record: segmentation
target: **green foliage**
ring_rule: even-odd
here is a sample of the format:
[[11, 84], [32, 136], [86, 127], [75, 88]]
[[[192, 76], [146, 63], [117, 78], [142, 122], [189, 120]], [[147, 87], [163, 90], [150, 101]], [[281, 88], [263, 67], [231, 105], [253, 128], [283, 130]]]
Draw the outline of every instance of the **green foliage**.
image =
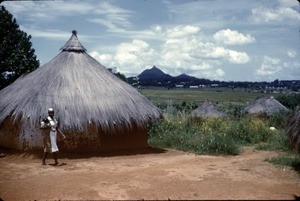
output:
[[201, 143], [200, 148], [201, 148], [199, 153], [199, 150], [198, 153], [205, 154], [214, 154], [233, 155], [237, 155], [241, 152], [241, 148], [234, 140], [231, 136], [222, 134], [223, 133], [210, 133], [212, 134], [205, 135]]
[[234, 118], [240, 118], [242, 116], [242, 112], [243, 106], [240, 104], [232, 104], [230, 103], [227, 108], [226, 111], [226, 113], [230, 116]]
[[0, 15], [0, 38], [1, 36], [0, 45], [0, 89], [1, 89], [10, 84], [23, 74], [28, 73], [34, 70], [39, 67], [39, 62], [36, 57], [35, 52], [30, 41], [31, 35], [27, 36], [27, 34], [19, 29], [19, 26], [16, 21], [10, 13], [6, 10], [4, 6], [1, 6]]
[[250, 144], [254, 144], [259, 142], [266, 141], [270, 134], [270, 132], [269, 128], [262, 120], [258, 119], [254, 119], [242, 118], [244, 119], [234, 120], [230, 121], [228, 126], [225, 129], [226, 134], [232, 136], [233, 139], [237, 142], [244, 145]]
[[128, 81], [125, 75], [119, 72], [118, 71], [116, 67], [111, 67], [113, 68], [108, 68], [109, 71], [119, 78], [125, 82], [129, 82]]
[[289, 155], [291, 156], [285, 156], [275, 157], [267, 159], [265, 160], [267, 161], [274, 164], [279, 165], [285, 166], [289, 166], [291, 167], [299, 173], [300, 173], [300, 160], [299, 156], [295, 156]]
[[157, 147], [165, 147], [188, 151], [192, 151], [199, 154], [215, 154], [234, 155], [239, 154], [241, 150], [241, 146], [262, 142], [266, 142], [271, 134], [272, 134], [267, 125], [261, 119], [246, 119], [246, 118], [235, 120], [226, 120], [214, 118], [196, 121], [189, 120], [186, 113], [178, 113], [174, 115], [170, 114], [165, 114], [165, 118], [152, 126], [149, 130], [150, 137], [149, 138], [149, 145]]
[[279, 129], [284, 129], [287, 123], [287, 118], [289, 114], [285, 112], [280, 112], [276, 113], [272, 115], [268, 118], [268, 124], [271, 128], [271, 126], [276, 128]]
[[[237, 113], [247, 102], [250, 102], [263, 95], [259, 93], [251, 93], [239, 90], [233, 91], [227, 88], [222, 88], [222, 92], [218, 92], [214, 89], [206, 89], [206, 88], [194, 90], [195, 89], [170, 89], [168, 90], [164, 88], [146, 88], [142, 90], [142, 94], [151, 100], [155, 104], [161, 106], [162, 109], [165, 109], [167, 105], [169, 100], [172, 99], [174, 107], [177, 105], [183, 104], [183, 102], [186, 102], [186, 105], [199, 105], [207, 100], [215, 102], [225, 106], [231, 104], [233, 108], [235, 105], [239, 105], [237, 109]], [[263, 94], [268, 96], [273, 94]]]
[[261, 143], [257, 145], [256, 144], [256, 149], [261, 150], [276, 150], [291, 151], [290, 149], [290, 145], [288, 137], [284, 132], [283, 130], [274, 130], [276, 131], [272, 131], [271, 134], [268, 139], [265, 143]]
[[276, 99], [282, 104], [288, 108], [294, 110], [299, 104], [300, 106], [300, 94], [293, 93], [295, 94], [282, 94], [277, 96]]

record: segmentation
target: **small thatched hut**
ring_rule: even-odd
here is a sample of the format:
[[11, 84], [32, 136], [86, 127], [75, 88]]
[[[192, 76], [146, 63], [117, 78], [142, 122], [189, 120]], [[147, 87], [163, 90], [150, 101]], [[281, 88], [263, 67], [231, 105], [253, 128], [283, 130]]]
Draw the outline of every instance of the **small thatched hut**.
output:
[[223, 112], [221, 111], [215, 106], [210, 102], [209, 101], [205, 101], [204, 103], [190, 113], [190, 118], [194, 119], [198, 119], [215, 118], [225, 118], [228, 116]]
[[91, 151], [147, 147], [147, 125], [162, 116], [161, 111], [135, 89], [114, 75], [92, 57], [86, 53], [86, 50], [79, 41], [75, 30], [65, 45], [61, 48], [61, 52], [53, 59], [36, 70], [18, 79], [12, 84], [0, 91], [0, 146], [24, 150], [25, 149], [34, 149], [42, 147], [42, 136], [39, 127], [40, 121], [47, 116], [47, 109], [51, 106], [55, 111], [55, 117], [59, 119], [61, 130], [67, 135], [67, 140], [60, 145], [60, 149], [84, 151]]
[[278, 101], [272, 96], [269, 98], [264, 97], [258, 99], [244, 108], [243, 113], [249, 114], [262, 115], [270, 116], [274, 114], [282, 111], [287, 112], [288, 110], [287, 108]]
[[294, 113], [289, 117], [286, 128], [286, 132], [289, 137], [292, 148], [299, 151], [300, 139], [300, 106], [298, 106]]

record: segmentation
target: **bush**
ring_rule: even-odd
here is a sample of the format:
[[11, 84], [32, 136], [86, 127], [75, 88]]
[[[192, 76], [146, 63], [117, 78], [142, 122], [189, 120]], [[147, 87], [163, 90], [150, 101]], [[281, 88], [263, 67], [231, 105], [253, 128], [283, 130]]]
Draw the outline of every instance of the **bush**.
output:
[[282, 128], [281, 130], [271, 131], [267, 122], [263, 119], [244, 117], [237, 119], [221, 119], [215, 118], [195, 120], [189, 120], [187, 113], [175, 111], [171, 112], [164, 113], [164, 119], [149, 127], [149, 145], [154, 147], [175, 149], [194, 152], [198, 154], [214, 154], [235, 155], [241, 153], [241, 146], [248, 145], [258, 144], [257, 149], [263, 150], [268, 149], [275, 150], [280, 149], [284, 150], [289, 149], [289, 141]]
[[284, 129], [287, 123], [287, 117], [289, 116], [288, 113], [284, 112], [279, 112], [277, 113], [276, 113], [272, 115], [268, 118], [268, 125], [274, 127], [278, 129]]
[[206, 135], [202, 141], [198, 153], [205, 154], [214, 154], [233, 155], [238, 155], [241, 151], [241, 147], [238, 146], [235, 142], [233, 138], [229, 136], [217, 134], [218, 133], [211, 133], [213, 134]]
[[268, 126], [261, 120], [257, 119], [249, 119], [245, 118], [243, 119], [232, 121], [230, 121], [230, 123], [226, 128], [225, 133], [230, 136], [238, 143], [239, 143], [243, 145], [254, 144], [262, 141], [266, 141], [270, 135], [270, 131]]
[[283, 94], [276, 97], [276, 99], [282, 104], [290, 109], [294, 110], [297, 106], [298, 105], [300, 105], [300, 94]]
[[261, 150], [276, 150], [291, 151], [290, 148], [289, 140], [287, 135], [285, 134], [283, 130], [277, 130], [272, 132], [268, 140], [264, 143], [258, 144], [256, 147], [256, 149]]

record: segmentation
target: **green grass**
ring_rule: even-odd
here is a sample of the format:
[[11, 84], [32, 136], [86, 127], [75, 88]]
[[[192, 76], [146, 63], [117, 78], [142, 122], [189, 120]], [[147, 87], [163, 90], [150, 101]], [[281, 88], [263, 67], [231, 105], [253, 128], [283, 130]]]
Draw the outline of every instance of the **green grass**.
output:
[[259, 150], [281, 150], [287, 152], [291, 151], [290, 150], [290, 147], [289, 140], [286, 134], [285, 134], [283, 130], [275, 130], [277, 131], [272, 131], [271, 134], [266, 142], [262, 143], [256, 145], [256, 149]]
[[167, 105], [170, 100], [173, 100], [173, 104], [176, 105], [180, 104], [183, 102], [187, 102], [191, 103], [198, 104], [207, 100], [211, 101], [215, 103], [221, 103], [226, 105], [231, 104], [245, 104], [265, 95], [271, 95], [269, 94], [257, 93], [251, 92], [247, 92], [241, 89], [237, 89], [233, 90], [227, 88], [223, 88], [213, 89], [215, 88], [207, 89], [176, 89], [156, 88], [146, 88], [141, 90], [141, 93], [148, 98], [157, 105]]
[[187, 113], [176, 113], [170, 114], [166, 113], [165, 118], [150, 127], [149, 132], [149, 145], [151, 146], [163, 148], [171, 148], [186, 151], [191, 151], [200, 154], [229, 155], [238, 155], [242, 150], [242, 146], [247, 145], [253, 145], [253, 144], [267, 141], [271, 135], [269, 128], [262, 120], [258, 119], [245, 118], [239, 119], [229, 119], [225, 120], [221, 119], [209, 119], [196, 121], [188, 119]]
[[292, 155], [288, 155], [286, 156], [282, 156], [270, 158], [269, 158], [265, 160], [271, 163], [276, 165], [287, 166], [291, 167], [300, 174], [300, 157], [298, 156]]

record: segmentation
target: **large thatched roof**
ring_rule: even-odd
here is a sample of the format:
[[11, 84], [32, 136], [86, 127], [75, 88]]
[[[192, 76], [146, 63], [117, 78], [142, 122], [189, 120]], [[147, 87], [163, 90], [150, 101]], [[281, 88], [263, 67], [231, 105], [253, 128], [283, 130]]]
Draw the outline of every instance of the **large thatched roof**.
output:
[[29, 120], [33, 125], [37, 125], [41, 119], [47, 115], [47, 109], [50, 107], [54, 108], [56, 116], [60, 118], [62, 128], [69, 130], [75, 129], [84, 130], [86, 126], [92, 124], [104, 130], [117, 130], [125, 127], [130, 128], [133, 126], [144, 127], [149, 123], [154, 120], [161, 117], [161, 111], [135, 89], [115, 76], [97, 61], [86, 53], [86, 49], [81, 44], [78, 39], [75, 30], [72, 35], [65, 45], [61, 48], [61, 52], [53, 59], [36, 70], [28, 74], [17, 79], [14, 83], [0, 91], [0, 124], [8, 117], [12, 117], [19, 120]]
[[204, 103], [190, 113], [190, 117], [193, 118], [226, 118], [227, 115], [223, 112], [221, 111], [210, 102], [209, 101], [205, 101]]
[[260, 98], [255, 101], [244, 108], [244, 113], [255, 114], [265, 114], [269, 116], [270, 115], [277, 113], [281, 111], [288, 111], [288, 109], [284, 106], [272, 96], [269, 98], [265, 98], [267, 97]]

